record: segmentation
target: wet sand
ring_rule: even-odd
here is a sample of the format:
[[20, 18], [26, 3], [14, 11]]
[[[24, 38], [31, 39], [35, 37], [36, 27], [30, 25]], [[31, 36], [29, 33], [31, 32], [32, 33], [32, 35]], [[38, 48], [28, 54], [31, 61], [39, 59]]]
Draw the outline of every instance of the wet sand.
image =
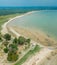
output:
[[[7, 22], [6, 22], [4, 26], [3, 24], [3, 28], [6, 28], [4, 27], [9, 28], [7, 29], [12, 35], [16, 35], [14, 34], [9, 30], [11, 28], [17, 32], [18, 33], [22, 35], [30, 38], [37, 42], [47, 46], [53, 46], [51, 45], [56, 46], [57, 45], [57, 41], [48, 35], [46, 35], [43, 31], [37, 30], [39, 31], [33, 31], [22, 28], [15, 26], [10, 26], [9, 23], [13, 22], [11, 21], [17, 18], [23, 17], [24, 16], [28, 14], [30, 14], [36, 11], [31, 11], [33, 12], [29, 12], [20, 16], [17, 16], [13, 18]], [[6, 30], [2, 31], [3, 32]]]
[[[8, 30], [11, 28], [17, 32], [17, 33], [21, 34], [21, 35], [32, 39], [33, 40], [46, 46], [56, 46], [57, 42], [52, 38], [44, 33], [45, 32], [39, 31], [35, 32], [37, 31], [30, 31], [16, 26], [12, 26], [12, 27], [7, 26]], [[10, 32], [10, 31], [9, 30], [9, 32]], [[12, 33], [12, 32], [11, 31], [11, 33]]]

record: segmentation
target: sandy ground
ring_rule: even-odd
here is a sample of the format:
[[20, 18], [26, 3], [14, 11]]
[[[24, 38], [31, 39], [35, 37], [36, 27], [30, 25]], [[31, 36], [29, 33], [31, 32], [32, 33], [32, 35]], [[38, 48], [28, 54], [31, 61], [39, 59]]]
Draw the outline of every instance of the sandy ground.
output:
[[[24, 36], [26, 35], [24, 33], [26, 32], [26, 34], [29, 34], [27, 36], [32, 36], [31, 38], [33, 37], [35, 41], [37, 35], [37, 40], [38, 40], [38, 42], [42, 43], [42, 44], [46, 44], [47, 45], [46, 43], [49, 42], [51, 43], [51, 42], [54, 43], [55, 41], [52, 40], [48, 37], [48, 40], [47, 37], [45, 37], [45, 35], [42, 35], [42, 34], [37, 33], [39, 35], [33, 34], [34, 33], [29, 32], [19, 28], [13, 27], [13, 30], [12, 30], [12, 27], [11, 30], [8, 29], [7, 24], [12, 21], [13, 19], [18, 18], [16, 17], [8, 21], [8, 22], [7, 22], [2, 26], [3, 29], [2, 29], [2, 31], [1, 31], [4, 34], [7, 33], [9, 31], [9, 32], [13, 32], [14, 35], [19, 36], [21, 33], [22, 32], [22, 35], [24, 34]], [[51, 50], [46, 47], [44, 47], [44, 49], [42, 51], [40, 51], [40, 53], [38, 53], [36, 55], [29, 59], [28, 59], [28, 61], [26, 61], [24, 64], [26, 65], [28, 64], [28, 65], [33, 65], [34, 64], [35, 65], [34, 63], [35, 63], [36, 60], [36, 65], [41, 62], [40, 61], [42, 61], [43, 59], [46, 58], [46, 56], [49, 56], [49, 55], [53, 50]], [[4, 64], [3, 63], [1, 64], [1, 62], [0, 63], [1, 65], [5, 65], [5, 64]], [[10, 63], [6, 64], [6, 65], [11, 65]], [[19, 16], [18, 17], [21, 17], [25, 15]], [[28, 13], [29, 14], [32, 12]], [[20, 31], [22, 31], [20, 32]], [[19, 32], [17, 33], [17, 32]], [[47, 40], [45, 41], [45, 40]], [[5, 57], [6, 58], [6, 56]], [[36, 35], [36, 36], [35, 35]], [[40, 37], [40, 38], [39, 38]], [[45, 38], [44, 37], [45, 37]], [[51, 41], [50, 40], [51, 40]], [[40, 65], [40, 64], [39, 64]]]
[[57, 41], [52, 38], [44, 33], [45, 32], [39, 31], [35, 32], [37, 31], [29, 31], [25, 29], [15, 26], [11, 26], [13, 27], [8, 27], [8, 30], [11, 28], [20, 34], [29, 38], [30, 38], [35, 41], [42, 44], [42, 45], [51, 46], [56, 46], [57, 42]]
[[48, 49], [49, 48], [45, 48], [43, 49], [38, 53], [36, 54], [25, 62], [23, 65], [38, 65], [36, 64], [40, 65], [41, 61], [46, 57], [51, 54], [52, 50]]

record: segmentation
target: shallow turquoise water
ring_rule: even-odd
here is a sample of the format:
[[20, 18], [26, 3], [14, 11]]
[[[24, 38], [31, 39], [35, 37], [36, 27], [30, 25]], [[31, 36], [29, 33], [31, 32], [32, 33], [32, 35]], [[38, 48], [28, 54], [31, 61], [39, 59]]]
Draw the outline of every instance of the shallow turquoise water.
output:
[[49, 11], [42, 11], [34, 12], [31, 14], [26, 15], [20, 18], [18, 18], [12, 21], [13, 22], [8, 24], [11, 25], [12, 25], [21, 27], [27, 29], [33, 29], [31, 30], [36, 29], [38, 32], [38, 28], [39, 29], [45, 32], [50, 35], [55, 37], [56, 39], [57, 37], [57, 11], [53, 10]]

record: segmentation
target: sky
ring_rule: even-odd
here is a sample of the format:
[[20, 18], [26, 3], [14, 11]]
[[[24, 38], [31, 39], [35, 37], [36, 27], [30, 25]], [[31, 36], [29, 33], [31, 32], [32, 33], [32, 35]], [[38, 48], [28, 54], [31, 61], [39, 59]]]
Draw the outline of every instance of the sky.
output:
[[57, 0], [0, 0], [0, 6], [57, 6]]

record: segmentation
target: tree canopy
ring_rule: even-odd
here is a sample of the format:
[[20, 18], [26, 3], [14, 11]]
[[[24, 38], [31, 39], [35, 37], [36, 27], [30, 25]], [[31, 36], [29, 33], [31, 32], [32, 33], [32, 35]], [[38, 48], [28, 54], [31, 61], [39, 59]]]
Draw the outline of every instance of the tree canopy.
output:
[[11, 40], [11, 35], [7, 33], [4, 35], [4, 37], [7, 41]]
[[20, 36], [18, 39], [18, 44], [23, 45], [26, 40], [24, 37]]

